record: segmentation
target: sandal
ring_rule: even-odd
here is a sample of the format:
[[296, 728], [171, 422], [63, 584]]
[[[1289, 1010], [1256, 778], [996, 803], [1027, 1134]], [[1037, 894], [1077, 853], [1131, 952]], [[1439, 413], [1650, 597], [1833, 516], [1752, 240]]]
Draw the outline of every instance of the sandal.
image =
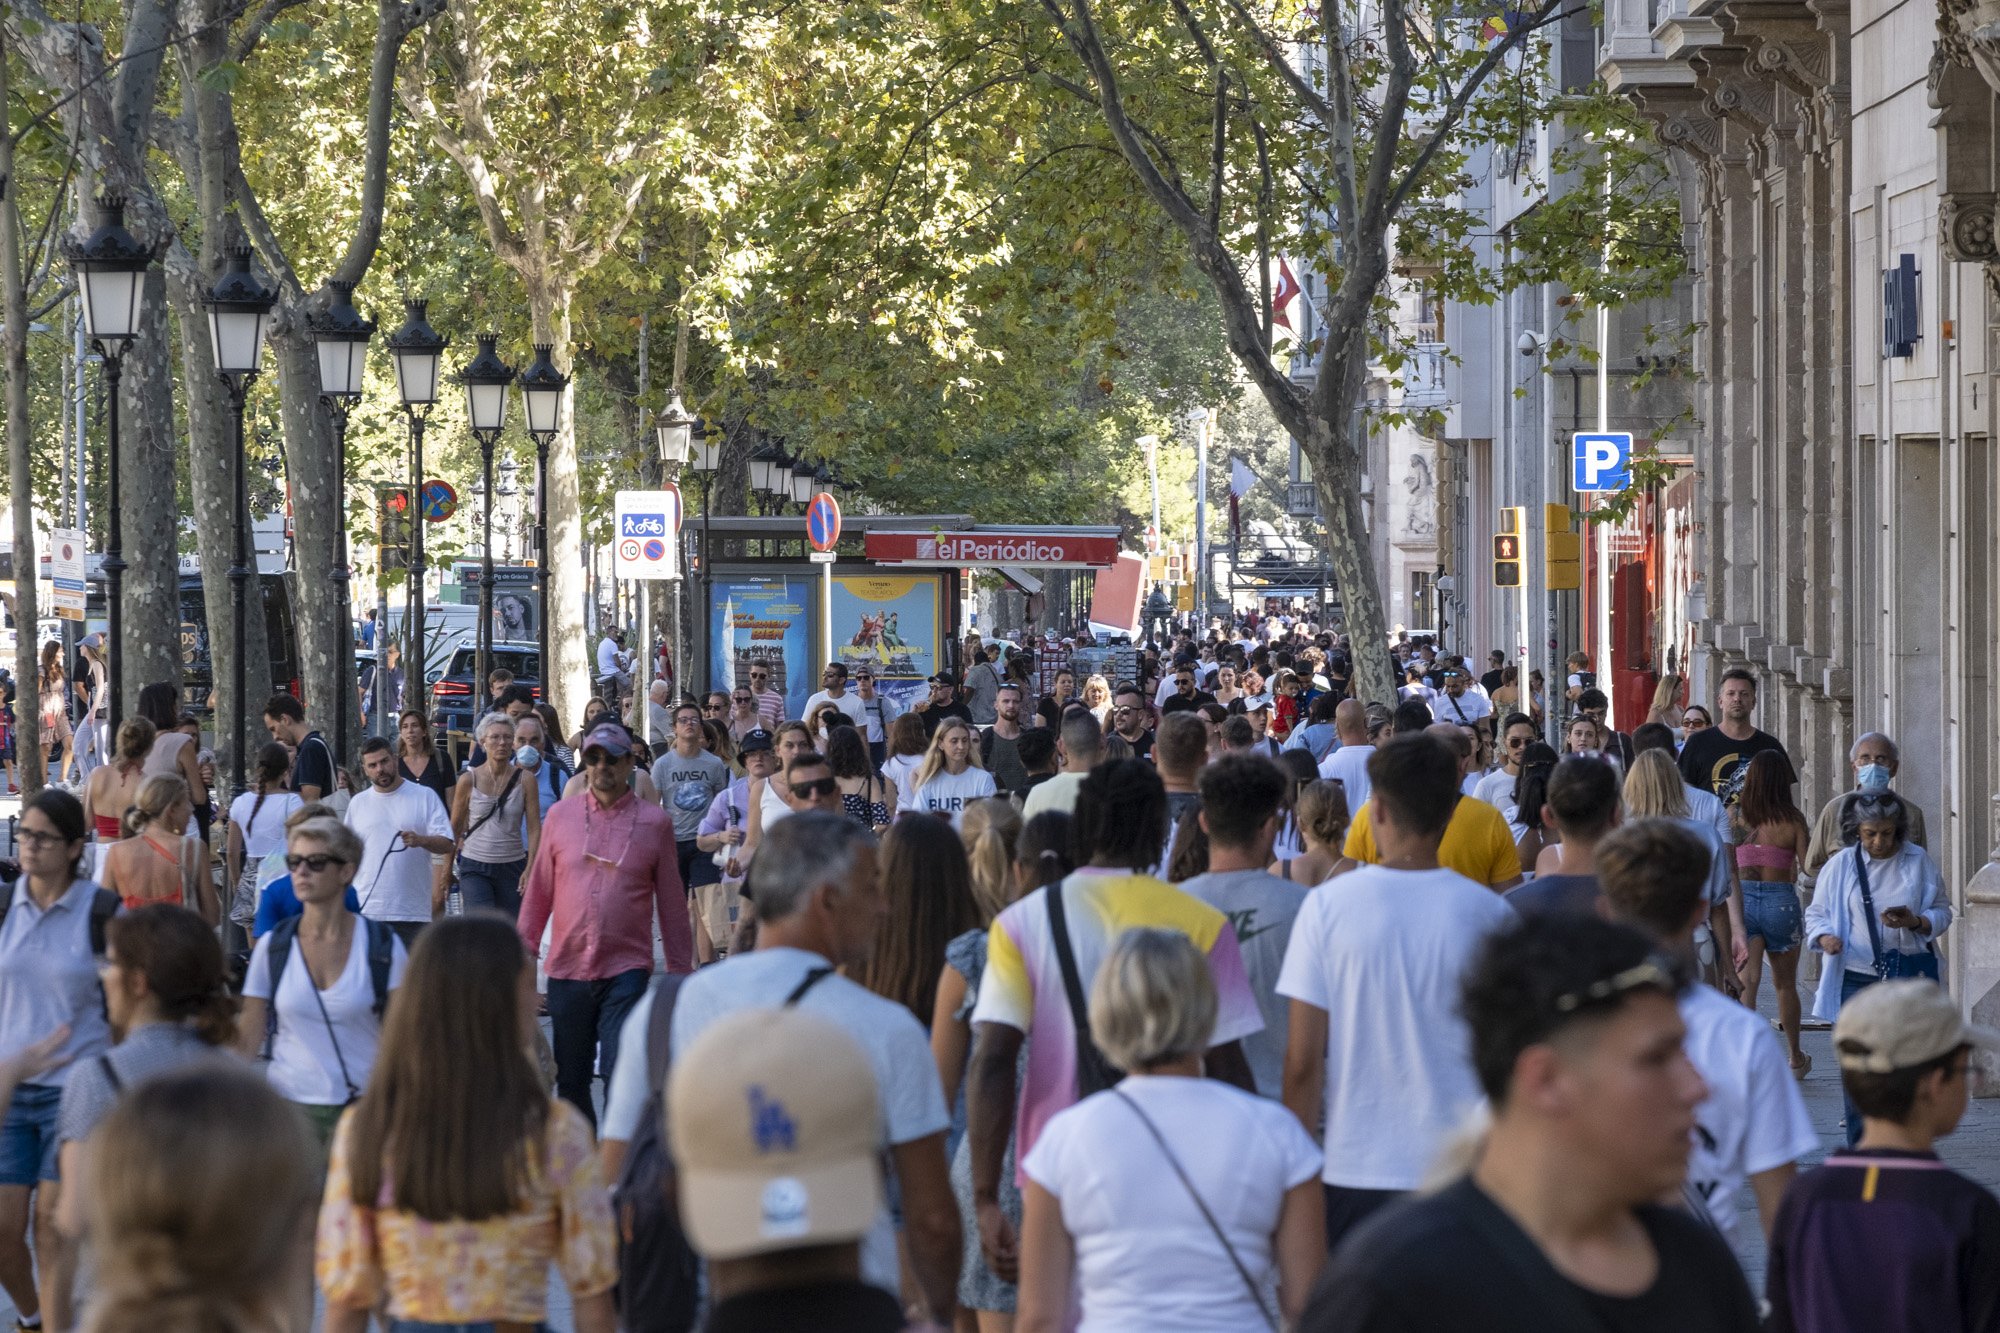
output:
[[1813, 1067], [1811, 1055], [1802, 1053], [1798, 1061], [1790, 1062], [1791, 1071], [1796, 1080], [1803, 1082]]

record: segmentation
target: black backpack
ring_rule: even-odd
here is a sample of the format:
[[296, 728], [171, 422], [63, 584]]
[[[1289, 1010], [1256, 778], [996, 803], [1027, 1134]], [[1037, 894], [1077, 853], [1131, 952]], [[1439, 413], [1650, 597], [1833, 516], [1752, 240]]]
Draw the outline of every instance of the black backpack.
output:
[[[666, 1143], [662, 1097], [672, 1061], [671, 1030], [678, 992], [687, 974], [665, 974], [654, 981], [646, 1038], [649, 1108], [632, 1135], [616, 1184], [618, 1255], [618, 1278], [614, 1293], [621, 1333], [688, 1333], [696, 1324], [701, 1261], [689, 1244], [680, 1224], [676, 1170]], [[823, 967], [810, 970], [782, 1003], [790, 1008], [833, 969]]]
[[[362, 922], [366, 932], [367, 961], [373, 993], [373, 1012], [378, 1020], [383, 1017], [388, 999], [395, 935], [389, 924], [363, 917]], [[269, 1010], [274, 1030], [277, 989], [292, 951], [303, 916], [291, 916], [280, 922], [270, 933], [267, 979], [272, 1000]]]
[[[106, 951], [106, 931], [108, 921], [119, 912], [122, 902], [118, 894], [108, 889], [99, 888], [94, 891], [90, 905], [88, 927], [90, 948], [94, 957], [102, 959]], [[14, 892], [19, 882], [19, 867], [11, 864], [0, 870], [0, 927], [4, 927], [6, 917], [11, 908]]]

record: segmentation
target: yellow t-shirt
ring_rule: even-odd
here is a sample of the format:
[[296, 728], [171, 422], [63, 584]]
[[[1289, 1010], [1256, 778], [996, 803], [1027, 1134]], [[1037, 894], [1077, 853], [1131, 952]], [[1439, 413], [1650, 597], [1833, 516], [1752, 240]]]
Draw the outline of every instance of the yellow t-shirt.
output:
[[[1492, 804], [1461, 795], [1440, 845], [1438, 856], [1441, 865], [1491, 888], [1521, 877], [1520, 858], [1505, 818]], [[1369, 803], [1365, 802], [1351, 820], [1344, 848], [1345, 855], [1358, 862], [1376, 864], [1379, 860], [1368, 816]]]

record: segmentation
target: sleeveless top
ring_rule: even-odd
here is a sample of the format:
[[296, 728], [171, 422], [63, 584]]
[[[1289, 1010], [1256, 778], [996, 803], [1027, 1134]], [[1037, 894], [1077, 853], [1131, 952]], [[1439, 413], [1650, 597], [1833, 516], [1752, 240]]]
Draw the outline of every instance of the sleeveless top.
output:
[[861, 793], [842, 793], [843, 811], [848, 818], [865, 827], [872, 829], [876, 826], [888, 823], [888, 808], [886, 802], [869, 800], [868, 791], [874, 790], [873, 783], [882, 780], [873, 778], [869, 789]]
[[177, 839], [173, 852], [162, 847], [142, 831], [133, 837], [113, 844], [106, 852], [103, 876], [119, 895], [125, 907], [130, 910], [156, 903], [183, 905], [185, 883], [181, 866], [186, 854], [184, 839]]
[[759, 801], [762, 814], [762, 828], [766, 833], [777, 822], [795, 812], [777, 792], [768, 778]]
[[501, 811], [490, 814], [500, 798], [481, 792], [475, 780], [469, 795], [468, 828], [479, 825], [467, 835], [460, 853], [471, 860], [501, 865], [525, 860], [525, 802], [531, 781], [530, 775], [521, 772]]
[[179, 775], [178, 760], [180, 752], [192, 743], [192, 738], [178, 731], [159, 733], [141, 765], [141, 773], [146, 776], [160, 775]]

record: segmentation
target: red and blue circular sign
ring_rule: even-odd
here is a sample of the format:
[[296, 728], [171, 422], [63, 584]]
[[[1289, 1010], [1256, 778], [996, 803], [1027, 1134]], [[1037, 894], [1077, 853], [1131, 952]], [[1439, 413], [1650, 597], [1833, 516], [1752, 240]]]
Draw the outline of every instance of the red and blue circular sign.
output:
[[458, 502], [457, 492], [447, 481], [433, 478], [424, 482], [420, 491], [420, 498], [423, 518], [430, 522], [441, 522], [451, 517], [456, 510]]
[[834, 550], [841, 532], [841, 512], [833, 494], [822, 492], [812, 498], [806, 512], [808, 539], [813, 550], [823, 552]]
[[643, 558], [649, 561], [658, 561], [664, 559], [666, 552], [665, 543], [657, 539], [652, 539], [645, 542], [642, 547]]

